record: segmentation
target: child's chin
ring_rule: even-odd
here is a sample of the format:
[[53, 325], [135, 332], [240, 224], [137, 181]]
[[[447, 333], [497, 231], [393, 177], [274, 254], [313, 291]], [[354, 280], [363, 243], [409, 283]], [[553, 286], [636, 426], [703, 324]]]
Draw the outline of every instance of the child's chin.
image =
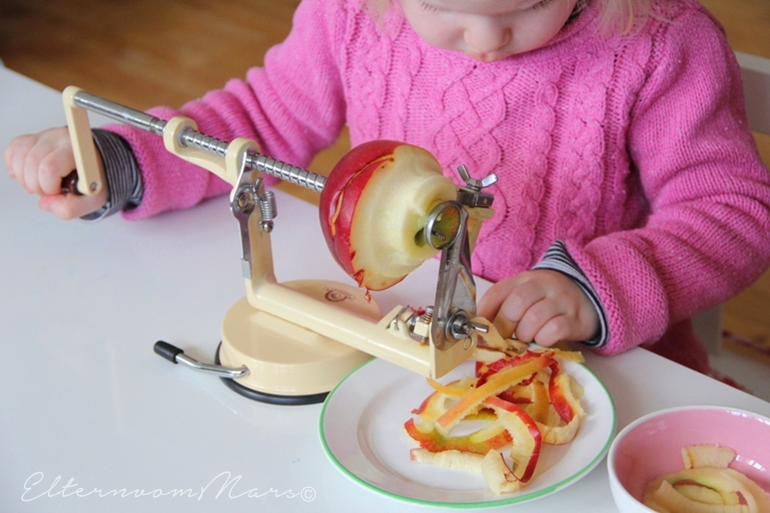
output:
[[504, 59], [513, 54], [513, 52], [500, 52], [482, 53], [484, 54], [469, 52], [466, 51], [465, 54], [471, 58], [477, 61], [484, 63], [489, 63], [499, 61]]

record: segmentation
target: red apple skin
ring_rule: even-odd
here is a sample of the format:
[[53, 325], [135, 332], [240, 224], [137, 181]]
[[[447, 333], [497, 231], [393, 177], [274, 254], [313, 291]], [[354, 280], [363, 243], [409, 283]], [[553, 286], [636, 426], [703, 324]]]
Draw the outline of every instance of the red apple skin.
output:
[[322, 230], [332, 255], [341, 267], [361, 285], [364, 281], [363, 270], [356, 270], [352, 264], [355, 253], [351, 252], [350, 241], [352, 220], [359, 198], [372, 177], [382, 166], [394, 161], [393, 151], [405, 143], [388, 140], [376, 140], [361, 144], [350, 151], [335, 165], [328, 177], [320, 196], [319, 213]]
[[[488, 364], [477, 366], [476, 371], [476, 375], [479, 379], [476, 386], [480, 386], [486, 382], [489, 377], [507, 367], [518, 365], [523, 362], [539, 356], [546, 353], [537, 353], [530, 351], [526, 351], [524, 354], [511, 357], [504, 357]], [[532, 378], [529, 379], [522, 382], [525, 386]]]
[[522, 482], [528, 482], [534, 473], [540, 454], [542, 447], [542, 434], [535, 421], [520, 407], [514, 404], [493, 396], [485, 399], [485, 404], [503, 409], [516, 415], [526, 426], [535, 443], [534, 449], [522, 472], [518, 466], [514, 473], [515, 477]]
[[472, 442], [470, 439], [472, 435], [446, 437], [440, 434], [434, 427], [429, 433], [418, 430], [413, 419], [409, 419], [404, 425], [404, 427], [410, 437], [418, 443], [423, 448], [431, 452], [438, 452], [448, 450], [456, 450], [484, 455], [490, 450], [497, 450], [511, 443], [511, 438], [509, 433], [504, 430], [498, 434], [483, 441], [479, 442]]
[[567, 400], [561, 387], [556, 380], [556, 379], [559, 374], [559, 366], [555, 361], [551, 366], [551, 375], [549, 383], [549, 394], [554, 408], [564, 422], [569, 423], [572, 419], [575, 413], [572, 407]]
[[[355, 252], [351, 250], [350, 240], [352, 223], [359, 197], [371, 178], [390, 158], [386, 156], [368, 163], [357, 172], [351, 175], [349, 179], [337, 193], [329, 201], [328, 223], [322, 223], [323, 231], [330, 249], [335, 259], [348, 274], [355, 278], [360, 286], [364, 277], [357, 272], [352, 264]], [[322, 191], [321, 205], [325, 204]], [[328, 188], [328, 183], [324, 190]]]

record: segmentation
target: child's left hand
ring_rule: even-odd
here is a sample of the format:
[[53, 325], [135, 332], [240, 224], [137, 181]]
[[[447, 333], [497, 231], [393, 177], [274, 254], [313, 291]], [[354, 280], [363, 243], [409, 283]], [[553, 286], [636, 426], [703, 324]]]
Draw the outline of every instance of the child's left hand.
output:
[[525, 342], [533, 341], [543, 346], [550, 346], [561, 341], [581, 341], [588, 340], [596, 336], [599, 329], [598, 313], [589, 298], [573, 280], [560, 272], [542, 269], [536, 269], [503, 280], [493, 285], [479, 302], [477, 314], [491, 320], [500, 315], [514, 325], [515, 338]]

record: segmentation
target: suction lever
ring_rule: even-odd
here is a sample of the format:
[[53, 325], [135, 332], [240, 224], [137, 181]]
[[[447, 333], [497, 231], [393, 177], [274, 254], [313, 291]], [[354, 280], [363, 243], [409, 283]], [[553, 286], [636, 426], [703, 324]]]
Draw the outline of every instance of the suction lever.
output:
[[207, 372], [226, 378], [240, 378], [249, 375], [249, 369], [244, 366], [236, 368], [227, 367], [219, 365], [204, 363], [185, 355], [183, 350], [175, 346], [164, 341], [157, 341], [154, 346], [154, 352], [164, 358], [175, 364], [182, 363], [196, 370]]

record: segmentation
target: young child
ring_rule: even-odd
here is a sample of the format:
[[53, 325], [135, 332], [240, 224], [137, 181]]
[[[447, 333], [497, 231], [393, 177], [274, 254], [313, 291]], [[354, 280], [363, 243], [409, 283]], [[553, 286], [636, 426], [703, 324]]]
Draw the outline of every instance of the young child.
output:
[[[517, 339], [549, 345], [561, 340], [581, 341], [601, 354], [614, 354], [641, 345], [699, 371], [709, 372], [707, 353], [692, 331], [690, 316], [733, 296], [753, 282], [770, 263], [770, 175], [760, 160], [746, 123], [739, 70], [719, 24], [694, 0], [302, 0], [290, 36], [267, 53], [264, 66], [177, 110], [160, 107], [150, 111], [162, 119], [181, 114], [196, 120], [201, 131], [227, 141], [241, 135], [257, 140], [265, 154], [305, 167], [317, 152], [333, 143], [346, 123], [354, 145], [373, 139], [394, 139], [424, 147], [436, 156], [449, 176], [463, 163], [476, 179], [496, 172], [494, 218], [484, 224], [473, 258], [474, 272], [497, 283], [480, 301], [479, 313], [491, 318], [499, 315], [514, 324]], [[139, 219], [168, 210], [188, 207], [229, 190], [228, 184], [166, 152], [159, 137], [122, 125], [94, 131], [109, 182], [109, 191], [94, 199], [60, 194], [60, 181], [75, 167], [65, 128], [15, 139], [4, 154], [10, 173], [30, 192], [41, 195], [40, 207], [62, 218], [98, 217], [121, 209], [126, 219]]]

